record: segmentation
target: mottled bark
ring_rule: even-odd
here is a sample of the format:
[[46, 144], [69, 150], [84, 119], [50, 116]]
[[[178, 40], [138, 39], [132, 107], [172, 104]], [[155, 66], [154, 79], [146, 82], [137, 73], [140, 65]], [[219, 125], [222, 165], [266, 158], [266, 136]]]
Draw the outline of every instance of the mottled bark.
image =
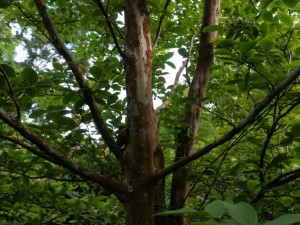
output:
[[153, 107], [152, 90], [152, 46], [150, 38], [150, 23], [146, 0], [125, 0], [125, 24], [126, 28], [125, 41], [125, 62], [126, 80], [127, 102], [127, 127], [129, 135], [127, 145], [124, 151], [124, 172], [125, 178], [124, 183], [130, 194], [124, 203], [125, 207], [127, 224], [134, 225], [149, 225], [153, 224], [154, 207], [156, 198], [155, 193], [162, 193], [157, 191], [158, 185], [154, 182], [146, 186], [145, 183], [154, 174], [157, 169], [162, 169], [162, 165], [157, 158], [161, 157], [158, 136], [158, 129], [155, 112]]
[[[183, 128], [179, 133], [177, 139], [178, 145], [176, 151], [176, 155], [175, 162], [180, 159], [193, 153], [198, 133], [198, 127], [201, 110], [202, 99], [204, 98], [210, 76], [212, 71], [213, 55], [213, 48], [212, 41], [217, 37], [217, 32], [212, 32], [204, 33], [203, 30], [206, 26], [217, 25], [218, 23], [220, 7], [220, 0], [206, 0], [204, 3], [204, 10], [201, 35], [200, 40], [199, 55], [195, 74], [194, 76], [188, 93], [189, 99], [197, 99], [197, 102], [187, 102], [185, 110], [184, 120], [183, 123], [187, 125], [188, 128]], [[182, 168], [175, 171], [173, 175], [170, 206], [174, 209], [184, 207], [187, 202], [187, 196], [189, 189], [189, 182], [187, 178], [188, 173], [187, 168]], [[186, 219], [182, 216], [176, 216], [176, 221], [178, 225], [183, 225], [187, 223]]]

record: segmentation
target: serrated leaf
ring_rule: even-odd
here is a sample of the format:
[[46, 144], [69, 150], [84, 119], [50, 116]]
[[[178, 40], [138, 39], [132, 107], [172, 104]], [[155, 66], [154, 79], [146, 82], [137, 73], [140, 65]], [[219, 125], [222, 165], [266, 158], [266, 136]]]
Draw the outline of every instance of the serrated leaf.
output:
[[228, 210], [228, 214], [232, 217], [231, 218], [244, 225], [257, 225], [258, 223], [258, 219], [257, 214], [253, 207], [251, 205], [244, 202], [241, 202], [237, 204], [231, 204], [224, 202], [224, 207]]
[[287, 214], [283, 215], [279, 217], [272, 221], [267, 222], [263, 225], [291, 225], [295, 223], [300, 222], [300, 214]]
[[293, 25], [293, 19], [288, 15], [279, 11], [278, 10], [277, 15], [278, 17], [281, 22], [286, 25], [290, 27], [294, 26]]
[[21, 74], [22, 74], [22, 75], [27, 83], [31, 84], [31, 85], [37, 82], [38, 80], [38, 73], [37, 75], [36, 71], [29, 67], [28, 67], [24, 69]]
[[0, 73], [6, 73], [3, 75], [9, 76], [7, 77], [11, 77], [15, 76], [15, 72], [14, 68], [6, 64], [0, 64]]
[[287, 6], [291, 8], [295, 8], [297, 6], [298, 0], [283, 0], [283, 3]]

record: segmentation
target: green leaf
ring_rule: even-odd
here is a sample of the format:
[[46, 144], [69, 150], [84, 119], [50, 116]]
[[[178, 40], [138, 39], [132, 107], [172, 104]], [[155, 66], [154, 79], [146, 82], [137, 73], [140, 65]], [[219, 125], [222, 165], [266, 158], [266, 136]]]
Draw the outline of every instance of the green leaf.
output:
[[194, 213], [198, 213], [198, 211], [189, 207], [185, 207], [177, 210], [173, 210], [161, 212], [156, 214], [157, 215], [178, 215], [185, 214]]
[[15, 72], [14, 68], [6, 64], [0, 64], [0, 73], [5, 73], [4, 75], [8, 76], [9, 77], [13, 77], [15, 76]]
[[217, 31], [221, 31], [223, 28], [219, 25], [214, 25], [210, 26], [206, 26], [203, 30], [204, 33]]
[[248, 41], [250, 42], [245, 42], [241, 43], [240, 48], [239, 48], [241, 56], [245, 56], [248, 51], [252, 50], [255, 46], [257, 42], [255, 41]]
[[291, 130], [293, 137], [296, 138], [294, 137], [299, 137], [300, 135], [300, 122], [296, 122], [298, 123], [293, 124]]
[[221, 218], [226, 212], [227, 211], [225, 207], [224, 206], [223, 202], [219, 200], [216, 200], [210, 203], [205, 207], [205, 211], [212, 215], [213, 217], [217, 218]]
[[97, 79], [101, 79], [101, 78], [103, 74], [102, 68], [101, 68], [97, 66], [92, 66], [89, 70], [89, 71], [94, 78]]
[[63, 67], [60, 63], [54, 62], [52, 62], [53, 69], [54, 67], [56, 70], [63, 71], [64, 68]]
[[258, 223], [258, 219], [257, 214], [253, 207], [249, 204], [244, 202], [241, 202], [237, 204], [230, 204], [226, 202], [224, 202], [224, 207], [227, 208], [228, 212], [228, 213], [231, 217], [231, 218], [244, 225], [257, 225]]
[[27, 67], [21, 72], [23, 73], [21, 73], [27, 83], [31, 84], [31, 85], [37, 82], [38, 80], [38, 73], [37, 75], [36, 71], [29, 67]]
[[263, 20], [267, 22], [272, 23], [274, 22], [273, 14], [270, 12], [268, 11], [263, 13], [262, 12], [261, 16]]
[[280, 11], [278, 11], [277, 14], [278, 17], [281, 22], [286, 25], [290, 27], [294, 26], [293, 25], [293, 19], [288, 15]]
[[294, 52], [297, 56], [300, 56], [300, 47], [299, 47], [295, 49]]
[[268, 39], [264, 39], [260, 41], [259, 44], [263, 51], [267, 53], [268, 52], [273, 49], [274, 45], [275, 46], [272, 40]]
[[260, 3], [260, 7], [261, 9], [265, 9], [270, 3], [274, 1], [275, 0], [261, 0]]
[[191, 225], [220, 225], [220, 223], [211, 221], [206, 221], [208, 222], [191, 222]]
[[59, 117], [61, 118], [57, 118], [55, 121], [59, 126], [66, 129], [67, 130], [72, 130], [76, 128], [77, 126], [77, 124], [73, 118], [67, 117]]
[[0, 8], [7, 8], [8, 7], [12, 4], [11, 0], [0, 0]]
[[270, 221], [264, 224], [265, 225], [291, 225], [295, 223], [300, 222], [300, 214], [286, 214], [284, 215], [283, 215], [279, 217], [272, 221]]
[[285, 5], [291, 8], [295, 8], [297, 6], [298, 0], [282, 0]]

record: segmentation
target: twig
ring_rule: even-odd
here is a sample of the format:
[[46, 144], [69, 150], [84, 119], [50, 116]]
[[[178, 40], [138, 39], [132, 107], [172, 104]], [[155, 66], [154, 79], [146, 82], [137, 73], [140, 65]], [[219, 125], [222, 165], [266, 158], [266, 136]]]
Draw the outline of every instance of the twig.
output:
[[19, 122], [21, 119], [21, 115], [20, 106], [15, 96], [11, 85], [8, 77], [5, 71], [1, 65], [0, 66], [0, 72], [2, 73], [7, 84], [9, 89], [9, 93], [11, 96], [15, 105], [17, 113], [17, 117], [16, 117]]
[[[99, 175], [85, 168], [81, 167], [68, 158], [64, 156], [58, 152], [48, 143], [41, 137], [37, 134], [33, 132], [13, 117], [6, 111], [0, 107], [0, 119], [5, 123], [16, 130], [16, 131], [33, 144], [37, 146], [42, 153], [42, 154], [34, 148], [23, 143], [19, 143], [27, 149], [33, 151], [42, 157], [46, 155], [46, 159], [60, 166], [69, 170], [83, 178], [94, 182], [101, 185], [105, 188], [107, 188], [113, 192], [116, 196], [120, 196], [124, 191], [123, 185], [116, 181], [110, 177]], [[14, 143], [18, 140], [10, 139], [7, 136], [5, 140], [9, 140]]]
[[[176, 75], [173, 86], [171, 90], [171, 94], [175, 92], [179, 82], [179, 79], [184, 69], [187, 65], [189, 61], [187, 60], [185, 60], [182, 65], [179, 69]], [[172, 100], [168, 99], [164, 101], [161, 105], [157, 107], [155, 111], [156, 111], [157, 114], [168, 106], [171, 102], [171, 101]]]
[[[156, 34], [152, 47], [154, 49], [156, 46], [161, 33], [162, 25], [164, 18], [164, 14], [163, 12], [160, 18]], [[168, 6], [171, 2], [171, 0], [166, 0], [166, 2], [164, 6], [164, 10], [166, 10]]]
[[60, 178], [45, 176], [39, 176], [33, 177], [35, 176], [30, 176], [26, 174], [20, 172], [9, 170], [0, 170], [2, 172], [11, 174], [15, 174], [26, 177], [29, 179], [36, 180], [44, 179], [48, 179], [62, 182], [72, 182], [76, 183], [85, 182], [88, 180], [78, 180], [70, 179]]
[[[196, 34], [194, 34], [191, 40], [191, 44], [190, 46], [188, 55], [187, 60], [184, 61], [176, 74], [176, 75], [173, 86], [171, 90], [171, 94], [175, 92], [177, 87], [179, 83], [179, 79], [185, 67], [186, 68], [187, 68], [189, 63], [192, 58], [192, 54], [193, 42]], [[171, 102], [171, 100], [170, 99], [166, 99], [161, 105], [156, 108], [156, 114], [160, 113], [160, 111], [161, 111], [167, 107]]]
[[35, 3], [44, 24], [44, 25], [48, 32], [52, 43], [60, 54], [64, 57], [73, 73], [74, 76], [83, 94], [85, 102], [88, 105], [94, 120], [96, 126], [105, 142], [109, 148], [120, 162], [122, 162], [122, 152], [120, 148], [116, 143], [103, 119], [101, 114], [97, 103], [93, 95], [93, 93], [79, 65], [76, 61], [75, 57], [65, 45], [61, 40], [50, 16], [43, 1], [44, 0], [34, 0]]
[[119, 44], [113, 28], [112, 25], [112, 24], [114, 25], [116, 24], [113, 24], [110, 20], [108, 15], [101, 1], [99, 0], [93, 0], [98, 6], [102, 12], [105, 18], [109, 29], [115, 44], [118, 51], [122, 58], [124, 59], [125, 55], [124, 56], [124, 52], [121, 48]]
[[29, 150], [31, 152], [35, 155], [39, 156], [39, 157], [51, 162], [55, 163], [55, 161], [51, 158], [49, 157], [45, 154], [44, 154], [35, 148], [25, 143], [11, 137], [4, 135], [0, 133], [0, 138], [2, 139], [10, 142], [20, 146], [25, 149]]
[[38, 24], [27, 14], [19, 7], [18, 8], [21, 12], [28, 20], [34, 24], [46, 39], [51, 43], [52, 43], [52, 41], [46, 34]]
[[255, 118], [270, 104], [277, 95], [286, 88], [300, 76], [300, 68], [294, 71], [294, 72], [275, 87], [273, 91], [268, 94], [264, 99], [264, 100], [259, 103], [239, 124], [229, 131], [220, 137], [216, 139], [196, 152], [177, 161], [173, 164], [169, 166], [164, 169], [159, 171], [153, 176], [149, 180], [149, 182], [153, 182], [166, 176], [172, 173], [176, 170], [201, 157], [202, 156], [207, 154], [214, 149], [219, 146], [227, 142], [244, 129], [255, 122]]

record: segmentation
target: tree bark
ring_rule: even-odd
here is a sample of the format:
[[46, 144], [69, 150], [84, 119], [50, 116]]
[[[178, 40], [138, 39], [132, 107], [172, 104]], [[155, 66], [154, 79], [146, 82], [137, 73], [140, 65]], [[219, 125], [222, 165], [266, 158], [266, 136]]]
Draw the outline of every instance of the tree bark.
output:
[[[202, 26], [201, 30], [202, 30], [200, 38], [199, 55], [195, 74], [190, 87], [188, 95], [189, 99], [197, 99], [197, 102], [187, 102], [185, 110], [184, 120], [183, 123], [187, 125], [188, 128], [182, 128], [177, 137], [178, 141], [176, 152], [175, 162], [186, 156], [188, 156], [193, 153], [195, 144], [197, 139], [199, 120], [201, 113], [201, 106], [203, 98], [204, 98], [208, 83], [212, 71], [213, 55], [213, 48], [212, 41], [217, 37], [217, 32], [203, 32], [203, 30], [206, 26], [217, 25], [218, 23], [220, 7], [220, 0], [206, 0], [204, 3], [204, 10]], [[189, 182], [187, 178], [188, 174], [187, 168], [183, 167], [175, 171], [173, 175], [172, 184], [170, 206], [173, 209], [183, 208], [187, 203], [187, 197], [189, 190]], [[185, 225], [187, 222], [184, 216], [181, 215], [174, 217], [178, 225]]]
[[161, 203], [165, 199], [162, 199], [163, 185], [159, 185], [162, 181], [146, 185], [146, 181], [155, 174], [155, 171], [163, 168], [163, 160], [159, 145], [158, 130], [155, 111], [153, 107], [152, 90], [152, 45], [150, 37], [150, 23], [146, 0], [125, 0], [125, 25], [126, 29], [125, 38], [125, 65], [126, 81], [127, 103], [127, 120], [128, 142], [123, 154], [124, 164], [124, 184], [129, 194], [124, 203], [126, 214], [126, 224], [131, 225], [150, 225], [154, 224], [154, 210], [155, 200]]

